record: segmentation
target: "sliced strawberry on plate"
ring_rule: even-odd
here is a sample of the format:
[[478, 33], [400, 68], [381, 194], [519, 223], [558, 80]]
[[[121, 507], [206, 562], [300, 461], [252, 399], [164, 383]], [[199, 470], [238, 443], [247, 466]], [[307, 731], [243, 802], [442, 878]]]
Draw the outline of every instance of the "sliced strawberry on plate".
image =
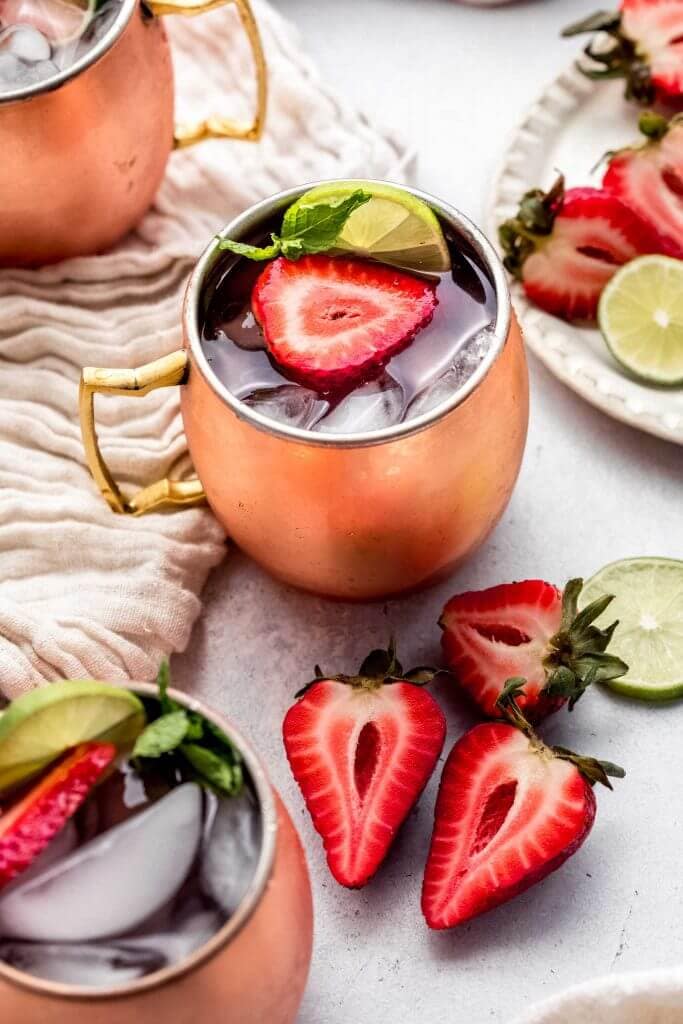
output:
[[457, 682], [489, 717], [501, 717], [497, 702], [510, 676], [524, 676], [525, 684], [517, 699], [529, 721], [539, 721], [569, 701], [570, 710], [593, 680], [607, 681], [622, 676], [628, 669], [624, 662], [605, 652], [618, 622], [602, 630], [592, 624], [613, 599], [609, 594], [577, 613], [577, 603], [583, 581], [576, 579], [568, 582], [563, 594], [552, 584], [539, 580], [526, 580], [456, 595], [445, 606], [440, 621], [445, 659]]
[[92, 742], [79, 745], [54, 767], [17, 802], [9, 807], [0, 817], [0, 887], [4, 886], [27, 868], [64, 826], [78, 809], [116, 756], [117, 750], [113, 744]]
[[290, 708], [284, 720], [283, 735], [288, 760], [325, 847], [329, 869], [340, 884], [354, 888], [364, 886], [381, 865], [398, 831], [432, 773], [445, 741], [446, 722], [437, 702], [420, 686], [435, 674], [433, 670], [419, 669], [404, 675], [391, 645], [388, 651], [373, 651], [362, 665], [358, 676], [321, 676], [306, 687], [297, 703]]
[[499, 229], [500, 242], [506, 254], [504, 263], [509, 272], [521, 280], [527, 296], [542, 309], [568, 320], [589, 320], [595, 317], [599, 298], [604, 287], [620, 266], [640, 254], [659, 252], [662, 246], [656, 232], [613, 193], [592, 188], [575, 188], [565, 191], [561, 176], [547, 194], [536, 188], [523, 195], [517, 215], [503, 223]]
[[[608, 13], [602, 11], [564, 29], [563, 36], [572, 36], [584, 33], [601, 33], [595, 45], [592, 40], [583, 51], [591, 62], [588, 66], [579, 64], [579, 69], [588, 77], [595, 80], [623, 77], [626, 81], [625, 97], [649, 105], [656, 99], [664, 101], [676, 101], [683, 97], [683, 0], [622, 0], [619, 11]], [[605, 45], [605, 33], [610, 42]]]
[[312, 255], [293, 261], [280, 257], [269, 263], [256, 282], [252, 294], [252, 309], [263, 330], [267, 348], [284, 373], [293, 379], [323, 392], [344, 388], [376, 372], [395, 354], [407, 346], [419, 330], [430, 322], [437, 304], [435, 283], [400, 270], [366, 260]]
[[[654, 227], [659, 236], [661, 253], [683, 259], [683, 115], [678, 115], [669, 120], [654, 112], [644, 112], [639, 119], [639, 127], [646, 140], [644, 143], [609, 154], [607, 169], [603, 179], [603, 186], [617, 196]], [[680, 57], [683, 63], [683, 50]]]
[[469, 731], [456, 743], [445, 763], [435, 810], [435, 823], [423, 884], [422, 909], [430, 929], [449, 929], [498, 906], [539, 882], [577, 851], [591, 830], [597, 809], [592, 784], [598, 781], [611, 788], [608, 775], [622, 777], [624, 771], [611, 764], [575, 755], [568, 750], [546, 746], [533, 732], [514, 703], [521, 680], [510, 680], [501, 701], [514, 724], [499, 722], [480, 724]]

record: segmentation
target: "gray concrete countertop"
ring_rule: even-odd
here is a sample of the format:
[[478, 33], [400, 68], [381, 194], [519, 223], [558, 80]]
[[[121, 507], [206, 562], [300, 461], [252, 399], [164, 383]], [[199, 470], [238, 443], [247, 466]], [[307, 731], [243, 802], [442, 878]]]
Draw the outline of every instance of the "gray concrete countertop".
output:
[[[187, 652], [173, 660], [174, 681], [229, 714], [253, 739], [292, 813], [308, 852], [316, 909], [315, 957], [298, 1024], [413, 1024], [505, 1024], [529, 1004], [575, 983], [607, 972], [672, 965], [683, 961], [680, 860], [683, 810], [681, 800], [683, 704], [656, 707], [629, 702], [602, 691], [589, 694], [572, 715], [558, 714], [545, 727], [546, 738], [623, 763], [629, 774], [612, 792], [598, 792], [598, 819], [587, 844], [558, 873], [513, 902], [455, 932], [430, 934], [420, 917], [419, 894], [439, 772], [433, 778], [378, 877], [361, 892], [344, 891], [332, 879], [281, 748], [281, 721], [296, 689], [310, 678], [314, 661], [334, 671], [353, 670], [366, 652], [395, 632], [404, 665], [438, 659], [440, 608], [453, 591], [537, 575], [561, 584], [572, 575], [589, 575], [610, 560], [637, 554], [682, 556], [683, 450], [625, 427], [589, 407], [531, 359], [532, 410], [528, 446], [518, 486], [504, 519], [483, 548], [448, 582], [412, 598], [367, 606], [333, 604], [279, 585], [237, 552], [213, 573], [205, 592], [206, 607]], [[594, 8], [590, 0], [547, 0], [495, 9], [466, 7], [449, 0], [278, 0], [281, 12], [297, 22], [325, 77], [376, 119], [410, 138], [420, 151], [419, 184], [481, 220], [491, 178], [508, 132], [535, 94], [571, 58], [577, 47], [557, 39], [558, 27]], [[473, 719], [444, 684], [436, 688], [449, 720], [448, 748]]]

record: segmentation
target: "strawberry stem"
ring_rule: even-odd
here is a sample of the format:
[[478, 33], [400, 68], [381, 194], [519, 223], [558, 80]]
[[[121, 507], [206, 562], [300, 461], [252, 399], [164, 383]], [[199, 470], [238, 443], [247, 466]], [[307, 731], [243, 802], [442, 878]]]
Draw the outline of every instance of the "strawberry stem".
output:
[[619, 778], [625, 777], [625, 770], [614, 763], [576, 754], [567, 748], [560, 746], [547, 746], [539, 737], [522, 712], [517, 702], [517, 697], [523, 695], [527, 680], [521, 676], [508, 679], [496, 703], [511, 725], [520, 730], [529, 740], [533, 747], [551, 752], [555, 757], [571, 762], [592, 785], [598, 782], [612, 790], [610, 777]]
[[416, 666], [405, 673], [401, 663], [397, 658], [395, 641], [393, 635], [389, 641], [387, 649], [374, 649], [364, 659], [356, 675], [337, 674], [329, 675], [324, 673], [320, 666], [316, 664], [314, 669], [315, 677], [295, 694], [296, 699], [301, 697], [313, 686], [324, 679], [340, 682], [358, 689], [371, 690], [398, 682], [407, 682], [417, 686], [427, 685], [438, 675], [448, 670], [430, 666]]
[[644, 104], [652, 103], [655, 97], [655, 89], [652, 82], [650, 67], [639, 55], [636, 42], [622, 32], [622, 20], [620, 12], [605, 12], [601, 11], [567, 27], [561, 33], [564, 38], [586, 33], [605, 33], [612, 39], [612, 46], [606, 47], [600, 42], [596, 48], [591, 40], [584, 49], [584, 54], [592, 63], [587, 66], [580, 62], [576, 63], [578, 70], [586, 77], [592, 80], [626, 78], [626, 99], [633, 99]]

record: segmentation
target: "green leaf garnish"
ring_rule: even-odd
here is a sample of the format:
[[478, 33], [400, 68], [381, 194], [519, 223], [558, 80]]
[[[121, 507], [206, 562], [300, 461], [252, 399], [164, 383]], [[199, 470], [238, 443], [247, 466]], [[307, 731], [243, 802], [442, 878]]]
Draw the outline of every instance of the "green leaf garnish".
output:
[[157, 675], [159, 715], [151, 721], [138, 737], [133, 750], [133, 757], [143, 764], [139, 767], [144, 771], [144, 760], [156, 760], [167, 769], [168, 778], [190, 778], [223, 795], [231, 796], [239, 793], [243, 785], [243, 775], [240, 755], [226, 734], [214, 723], [197, 712], [187, 710], [168, 696], [170, 673], [168, 662], [164, 659]]
[[183, 744], [181, 752], [195, 770], [201, 781], [208, 783], [211, 787], [228, 796], [235, 796], [241, 789], [243, 781], [241, 765], [232, 764], [226, 759], [215, 752], [198, 744]]
[[256, 261], [270, 260], [280, 255], [294, 262], [305, 255], [326, 252], [333, 248], [349, 217], [355, 210], [369, 201], [373, 196], [359, 188], [346, 197], [334, 199], [329, 202], [319, 202], [308, 205], [301, 202], [290, 207], [285, 213], [282, 224], [281, 235], [271, 234], [272, 244], [262, 248], [220, 237], [217, 248], [226, 250]]
[[186, 711], [180, 710], [164, 714], [148, 725], [138, 737], [133, 750], [133, 757], [157, 758], [164, 754], [169, 753], [177, 749], [186, 737], [191, 723]]

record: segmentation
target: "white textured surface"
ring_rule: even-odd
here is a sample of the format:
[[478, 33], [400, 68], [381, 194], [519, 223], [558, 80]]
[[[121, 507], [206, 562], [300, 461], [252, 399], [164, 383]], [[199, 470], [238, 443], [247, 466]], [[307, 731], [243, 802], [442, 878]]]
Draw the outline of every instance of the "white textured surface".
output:
[[[240, 723], [259, 747], [296, 820], [308, 851], [316, 903], [316, 939], [313, 968], [298, 1024], [506, 1024], [537, 1000], [604, 973], [670, 966], [683, 962], [681, 852], [681, 794], [683, 705], [649, 708], [600, 692], [588, 695], [572, 716], [555, 716], [544, 732], [549, 739], [622, 762], [629, 774], [613, 793], [600, 792], [596, 827], [583, 849], [556, 875], [507, 906], [453, 934], [429, 934], [419, 918], [419, 886], [428, 843], [436, 780], [431, 782], [380, 876], [360, 893], [343, 891], [327, 874], [321, 850], [285, 762], [278, 730], [287, 705], [317, 660], [335, 670], [350, 669], [392, 629], [398, 634], [404, 663], [422, 663], [438, 656], [437, 614], [450, 592], [536, 574], [561, 583], [573, 574], [588, 574], [612, 559], [642, 553], [683, 556], [683, 451], [605, 417], [564, 387], [531, 358], [532, 416], [526, 458], [512, 504], [492, 538], [450, 583], [403, 601], [361, 607], [328, 603], [275, 584], [239, 554], [215, 571], [204, 594], [208, 603], [186, 654], [174, 660], [175, 683], [206, 696]], [[558, 27], [593, 10], [591, 1], [549, 0], [494, 9], [468, 8], [449, 0], [279, 0], [278, 8], [298, 21], [323, 71], [351, 100], [371, 108], [378, 120], [407, 133], [420, 151], [419, 183], [482, 222], [488, 192], [509, 130], [540, 90], [570, 58], [577, 44], [557, 39]], [[471, 719], [444, 687], [440, 687], [453, 741]], [[573, 1016], [563, 1011], [552, 1024], [573, 1024]]]
[[[561, 168], [568, 186], [599, 186], [606, 166], [598, 158], [607, 151], [617, 150], [642, 138], [637, 129], [639, 109], [623, 100], [623, 82], [591, 82], [573, 66], [561, 73], [547, 88], [524, 117], [504, 157], [489, 207], [486, 226], [494, 238], [497, 225], [516, 213], [521, 194], [537, 186], [549, 188]], [[514, 282], [512, 292], [528, 346], [557, 377], [607, 414], [662, 438], [683, 444], [683, 388], [664, 389], [641, 384], [622, 370], [611, 356], [598, 328], [573, 325], [546, 313], [527, 300], [520, 282]]]

